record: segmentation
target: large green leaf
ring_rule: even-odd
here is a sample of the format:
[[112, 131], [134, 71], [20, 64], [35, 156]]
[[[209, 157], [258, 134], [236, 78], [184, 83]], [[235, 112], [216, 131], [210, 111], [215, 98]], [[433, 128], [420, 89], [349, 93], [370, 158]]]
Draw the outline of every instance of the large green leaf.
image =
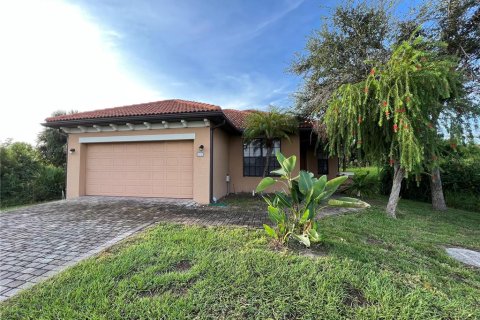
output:
[[319, 242], [321, 239], [319, 233], [314, 229], [310, 229], [309, 232], [309, 237], [312, 243], [313, 242]]
[[276, 156], [278, 162], [282, 167], [282, 168], [286, 169], [283, 167], [283, 163], [285, 159], [284, 155], [279, 151], [277, 151]]
[[314, 191], [313, 188], [309, 188], [305, 196], [305, 201], [304, 201], [307, 206], [311, 203], [312, 197]]
[[297, 181], [292, 181], [292, 186], [290, 190], [292, 199], [295, 204], [296, 204], [300, 203], [303, 198], [299, 190], [298, 183]]
[[310, 247], [310, 240], [308, 236], [304, 235], [302, 235], [292, 234], [293, 239], [294, 238], [305, 245], [306, 247]]
[[308, 219], [310, 215], [310, 210], [307, 208], [304, 212], [300, 219], [300, 223], [305, 223]]
[[256, 192], [261, 192], [263, 191], [274, 184], [275, 184], [276, 180], [270, 177], [266, 177], [261, 180], [256, 189]]
[[284, 169], [282, 168], [279, 169], [271, 171], [272, 174], [275, 174], [281, 176], [286, 176], [286, 173]]
[[263, 224], [263, 226], [267, 234], [271, 237], [276, 239], [278, 238], [277, 234], [274, 229], [269, 226], [265, 224]]
[[325, 189], [326, 184], [327, 180], [327, 177], [324, 175], [314, 182], [313, 187], [314, 191], [312, 195], [312, 198], [316, 199]]
[[268, 206], [268, 215], [272, 222], [273, 222], [276, 224], [277, 224], [281, 221], [281, 217], [279, 209], [272, 206]]
[[287, 173], [291, 173], [294, 169], [296, 162], [296, 157], [297, 156], [293, 155], [283, 161], [283, 167]]
[[311, 202], [308, 208], [309, 209], [309, 213], [308, 220], [312, 220], [310, 219], [314, 218], [315, 214], [315, 205], [312, 201], [312, 204]]
[[342, 176], [338, 177], [328, 181], [326, 184], [325, 189], [325, 194], [323, 194], [321, 199], [319, 201], [327, 199], [332, 195], [335, 193], [339, 186], [345, 182], [348, 178], [347, 176]]
[[300, 176], [298, 181], [299, 185], [299, 189], [302, 194], [306, 195], [311, 189], [313, 185], [312, 179], [308, 172], [301, 170], [299, 176]]
[[292, 203], [292, 201], [290, 197], [286, 194], [282, 192], [276, 192], [275, 194], [279, 201], [279, 204], [283, 205], [285, 207], [291, 207]]

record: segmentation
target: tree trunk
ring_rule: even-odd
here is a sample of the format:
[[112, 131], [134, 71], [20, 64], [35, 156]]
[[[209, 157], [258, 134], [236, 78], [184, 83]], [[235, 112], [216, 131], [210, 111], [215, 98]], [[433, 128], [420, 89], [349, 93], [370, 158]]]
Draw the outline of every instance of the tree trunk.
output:
[[265, 165], [264, 169], [263, 176], [264, 177], [268, 176], [269, 173], [268, 170], [270, 162], [271, 154], [273, 150], [273, 148], [269, 147], [267, 147], [267, 151]]
[[343, 172], [345, 172], [347, 167], [347, 157], [345, 152], [344, 151], [342, 162], [342, 166]]
[[447, 208], [444, 197], [439, 167], [434, 167], [431, 172], [430, 185], [431, 189], [432, 205], [434, 210], [437, 210], [442, 211], [447, 210]]
[[404, 177], [405, 173], [405, 171], [398, 163], [394, 163], [394, 173], [392, 187], [390, 194], [389, 199], [386, 210], [388, 215], [393, 218], [396, 218], [396, 210], [399, 200], [402, 181]]

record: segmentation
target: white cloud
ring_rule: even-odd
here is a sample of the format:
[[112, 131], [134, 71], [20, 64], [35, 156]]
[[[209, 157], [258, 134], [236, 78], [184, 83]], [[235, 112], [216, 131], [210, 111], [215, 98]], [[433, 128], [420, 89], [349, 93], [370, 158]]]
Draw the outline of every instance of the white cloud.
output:
[[273, 81], [261, 73], [254, 72], [250, 73], [246, 73], [230, 75], [215, 75], [214, 82], [218, 84], [217, 87], [213, 87], [211, 91], [203, 90], [203, 95], [198, 97], [199, 100], [217, 104], [225, 108], [240, 109], [263, 109], [271, 105], [282, 107], [290, 106], [293, 102], [288, 95], [291, 89], [288, 81]]
[[163, 95], [156, 89], [151, 88], [133, 75], [133, 71], [126, 67], [128, 62], [118, 53], [117, 44], [123, 36], [114, 30], [105, 30], [101, 27], [79, 7], [59, 1], [50, 0], [38, 1], [16, 1], [0, 1], [0, 141], [10, 137], [17, 141], [35, 142], [36, 135], [41, 129], [40, 123], [55, 110], [62, 109], [68, 110], [75, 109], [79, 111], [161, 99]]

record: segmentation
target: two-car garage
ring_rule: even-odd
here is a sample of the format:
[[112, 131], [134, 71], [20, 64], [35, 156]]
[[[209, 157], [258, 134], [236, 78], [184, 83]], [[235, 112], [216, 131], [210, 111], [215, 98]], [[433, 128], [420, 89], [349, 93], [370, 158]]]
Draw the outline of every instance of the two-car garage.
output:
[[153, 197], [188, 198], [193, 198], [193, 140], [181, 140], [179, 141], [127, 142], [105, 143], [89, 143], [86, 148], [85, 171], [85, 195], [120, 196]]

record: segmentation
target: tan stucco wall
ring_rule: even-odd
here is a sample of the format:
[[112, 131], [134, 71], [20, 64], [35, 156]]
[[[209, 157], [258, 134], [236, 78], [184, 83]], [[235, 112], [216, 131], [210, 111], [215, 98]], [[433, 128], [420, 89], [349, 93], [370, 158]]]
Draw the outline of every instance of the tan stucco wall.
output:
[[328, 178], [329, 180], [335, 178], [338, 174], [338, 157], [334, 156], [336, 157], [330, 157], [328, 163], [329, 169]]
[[[230, 136], [229, 145], [229, 173], [231, 177], [231, 185], [230, 192], [246, 192], [251, 193], [262, 179], [262, 177], [243, 177], [243, 141], [241, 136]], [[281, 152], [287, 157], [293, 155], [297, 155], [297, 162], [294, 172], [296, 175], [299, 171], [300, 163], [300, 144], [298, 135], [290, 138], [290, 142], [285, 139], [281, 141]], [[317, 177], [318, 167], [317, 161], [313, 147], [307, 151], [307, 170], [313, 172]], [[338, 157], [331, 157], [329, 160], [329, 170], [328, 179], [332, 179], [336, 177], [338, 173]], [[269, 191], [275, 191], [280, 189], [280, 185], [276, 188], [270, 188]]]
[[224, 131], [220, 128], [214, 129], [214, 150], [213, 152], [214, 156], [213, 167], [214, 165], [213, 176], [213, 195], [217, 200], [223, 197], [227, 194], [227, 189], [226, 176], [229, 172], [229, 150], [228, 146], [229, 142], [229, 135]]
[[[85, 173], [86, 154], [88, 151], [88, 144], [79, 144], [79, 138], [83, 137], [127, 136], [134, 135], [147, 135], [170, 134], [195, 133], [195, 138], [193, 142], [193, 150], [194, 154], [193, 163], [193, 199], [197, 202], [203, 204], [209, 203], [209, 188], [210, 178], [209, 174], [210, 164], [210, 127], [204, 127], [200, 128], [162, 129], [135, 131], [83, 133], [69, 134], [68, 143], [68, 150], [73, 148], [77, 151], [68, 154], [67, 171], [67, 198], [73, 198], [85, 195]], [[204, 157], [197, 157], [197, 152], [200, 145], [204, 145]]]
[[[193, 143], [193, 199], [197, 202], [203, 204], [209, 203], [210, 179], [209, 173], [210, 167], [210, 127], [202, 128], [162, 129], [139, 131], [81, 133], [69, 134], [68, 143], [68, 151], [72, 148], [76, 150], [73, 154], [68, 153], [67, 182], [67, 198], [73, 198], [85, 195], [86, 157], [88, 150], [88, 144], [79, 144], [79, 137], [87, 137], [144, 135], [195, 133], [195, 139]], [[243, 177], [243, 141], [241, 136], [228, 134], [219, 127], [214, 132], [214, 163], [213, 186], [213, 196], [219, 199], [226, 195], [227, 189], [225, 178], [228, 172], [231, 178], [230, 192], [251, 192], [256, 188], [262, 177]], [[298, 159], [294, 173], [298, 173], [300, 164], [300, 149], [298, 136], [293, 136], [289, 141], [285, 139], [281, 141], [281, 151], [285, 156], [296, 155]], [[317, 162], [313, 150], [307, 150], [307, 169], [317, 175]], [[329, 159], [329, 171], [328, 178], [332, 180], [338, 173], [338, 160], [335, 156]], [[204, 145], [204, 157], [196, 157], [199, 145]]]
[[[316, 177], [321, 175], [319, 174], [318, 173], [318, 161], [315, 154], [314, 147], [307, 149], [307, 170], [314, 173]], [[328, 161], [328, 174], [327, 176], [328, 180], [335, 178], [338, 174], [338, 157], [334, 156], [336, 157], [330, 157]]]
[[[241, 136], [230, 136], [229, 153], [230, 155], [229, 164], [231, 180], [231, 192], [247, 192], [251, 193], [262, 179], [262, 177], [243, 177], [243, 141]], [[300, 165], [299, 154], [300, 156], [299, 137], [297, 136], [292, 136], [289, 141], [284, 138], [281, 142], [281, 152], [287, 157], [292, 155], [296, 155], [297, 161], [294, 172], [298, 174]], [[274, 191], [275, 189], [272, 188], [268, 190]]]

